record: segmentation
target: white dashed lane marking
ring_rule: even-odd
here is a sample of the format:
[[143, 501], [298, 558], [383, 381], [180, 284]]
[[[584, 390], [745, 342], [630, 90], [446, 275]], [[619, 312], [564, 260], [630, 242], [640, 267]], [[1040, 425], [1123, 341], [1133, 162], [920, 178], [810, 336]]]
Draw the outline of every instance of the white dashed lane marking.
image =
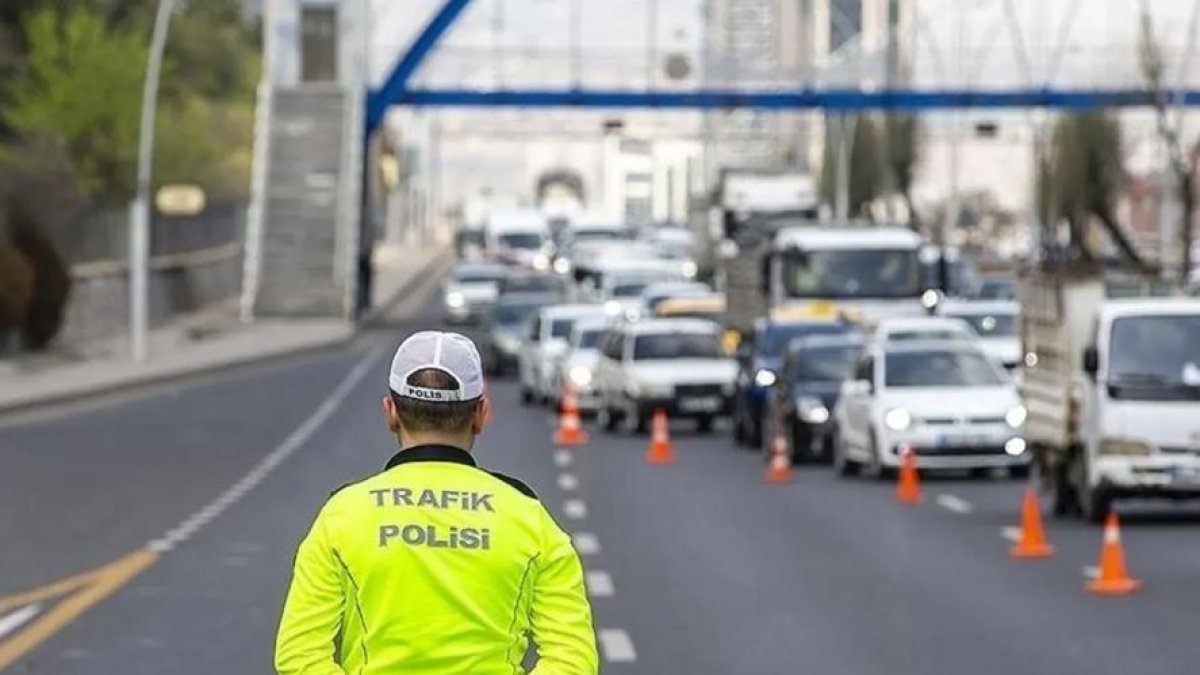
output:
[[1001, 527], [1000, 536], [1005, 539], [1013, 543], [1017, 543], [1022, 539], [1021, 528], [1014, 526]]
[[562, 467], [566, 467], [571, 465], [573, 459], [570, 450], [560, 449], [554, 453], [554, 461], [557, 466]]
[[0, 639], [16, 631], [36, 616], [40, 611], [42, 607], [38, 604], [33, 604], [20, 609], [4, 616], [0, 616]]
[[589, 571], [585, 573], [585, 578], [586, 584], [589, 594], [593, 597], [610, 597], [615, 594], [615, 590], [612, 578], [606, 571]]
[[974, 508], [970, 503], [952, 494], [938, 494], [935, 500], [937, 504], [943, 508], [952, 512], [965, 515], [973, 512]]
[[600, 629], [598, 633], [602, 653], [606, 661], [615, 663], [620, 662], [636, 662], [636, 652], [632, 641], [628, 633], [622, 629]]
[[575, 491], [578, 487], [578, 480], [574, 475], [567, 473], [563, 473], [558, 476], [557, 482], [560, 489], [564, 491]]
[[571, 499], [564, 502], [563, 509], [564, 514], [569, 518], [577, 520], [583, 519], [587, 517], [588, 510], [585, 502], [578, 499]]
[[573, 541], [577, 551], [582, 556], [597, 555], [600, 551], [600, 544], [598, 538], [594, 534], [583, 532], [573, 535]]

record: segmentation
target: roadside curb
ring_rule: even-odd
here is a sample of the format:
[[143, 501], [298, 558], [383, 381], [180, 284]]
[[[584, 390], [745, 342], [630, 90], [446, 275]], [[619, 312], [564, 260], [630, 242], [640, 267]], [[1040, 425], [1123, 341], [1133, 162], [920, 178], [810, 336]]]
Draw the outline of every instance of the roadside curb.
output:
[[273, 345], [237, 353], [231, 356], [201, 360], [195, 363], [185, 363], [154, 370], [137, 371], [135, 367], [129, 372], [94, 382], [73, 390], [56, 390], [13, 401], [0, 401], [0, 419], [53, 407], [85, 402], [90, 399], [164, 385], [179, 381], [230, 372], [249, 365], [264, 366], [353, 344], [360, 331], [376, 324], [433, 272], [450, 261], [452, 250], [447, 246], [420, 262], [420, 266], [383, 302], [365, 314], [357, 323], [346, 321], [342, 330], [332, 325], [326, 335], [314, 336], [311, 340], [294, 342], [283, 346]]

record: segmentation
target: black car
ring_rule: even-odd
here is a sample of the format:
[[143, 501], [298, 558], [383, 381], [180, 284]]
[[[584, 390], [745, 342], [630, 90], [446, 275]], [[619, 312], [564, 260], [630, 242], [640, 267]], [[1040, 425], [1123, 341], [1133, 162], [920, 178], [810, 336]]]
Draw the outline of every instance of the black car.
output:
[[561, 296], [551, 293], [509, 293], [500, 297], [485, 317], [481, 342], [481, 354], [485, 366], [491, 374], [501, 376], [515, 369], [517, 362], [517, 356], [529, 319], [541, 308], [561, 302]]
[[[786, 349], [777, 382], [769, 394], [764, 424], [770, 431], [781, 430], [787, 443], [788, 451], [793, 461], [814, 460], [827, 461], [831, 458], [834, 433], [832, 413], [843, 381], [848, 378], [864, 347], [864, 338], [855, 332], [841, 335], [820, 335], [793, 340]], [[775, 433], [765, 433], [762, 447], [769, 452]]]

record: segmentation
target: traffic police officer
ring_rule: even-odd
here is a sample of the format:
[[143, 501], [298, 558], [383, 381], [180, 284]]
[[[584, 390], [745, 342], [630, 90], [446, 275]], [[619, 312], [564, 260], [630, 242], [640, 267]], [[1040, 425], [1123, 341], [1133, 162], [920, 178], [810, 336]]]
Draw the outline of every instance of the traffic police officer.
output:
[[482, 470], [469, 452], [489, 413], [479, 354], [470, 339], [454, 333], [420, 332], [407, 339], [396, 351], [383, 404], [387, 424], [402, 448], [381, 473], [337, 491], [328, 499], [299, 549], [276, 643], [275, 666], [280, 674], [330, 675], [347, 673], [512, 675], [521, 671], [530, 635], [538, 648], [534, 675], [589, 675], [599, 672], [591, 612], [585, 593], [581, 562], [569, 539], [526, 485], [512, 478]]

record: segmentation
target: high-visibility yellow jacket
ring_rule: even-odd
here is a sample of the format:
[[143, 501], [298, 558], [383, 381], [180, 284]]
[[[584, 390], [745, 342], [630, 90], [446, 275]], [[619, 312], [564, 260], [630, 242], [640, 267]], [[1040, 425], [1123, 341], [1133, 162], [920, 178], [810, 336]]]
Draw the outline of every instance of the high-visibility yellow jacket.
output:
[[589, 675], [599, 672], [595, 636], [579, 558], [568, 537], [527, 487], [517, 480], [478, 469], [468, 451], [445, 446], [421, 446], [400, 451], [382, 473], [339, 490], [326, 503], [299, 549], [276, 643], [275, 668], [283, 675], [384, 674], [481, 675], [521, 673], [530, 635], [537, 647], [536, 675]]

